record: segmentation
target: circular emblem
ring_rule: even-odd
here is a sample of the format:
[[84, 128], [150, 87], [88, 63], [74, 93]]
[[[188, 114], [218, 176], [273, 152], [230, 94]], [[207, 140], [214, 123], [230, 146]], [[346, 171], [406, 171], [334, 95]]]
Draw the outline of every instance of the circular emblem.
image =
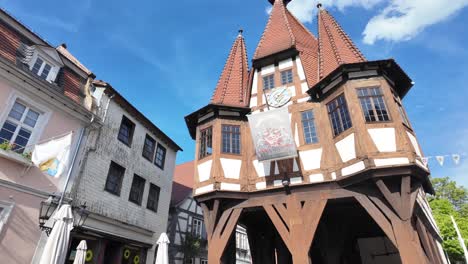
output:
[[275, 89], [268, 95], [268, 103], [270, 106], [278, 108], [286, 104], [290, 100], [292, 96], [290, 91], [288, 88], [284, 87], [279, 87]]
[[93, 258], [93, 251], [91, 250], [87, 250], [86, 253], [85, 260], [86, 262], [90, 262]]
[[130, 257], [130, 250], [128, 249], [127, 248], [124, 252], [124, 258], [127, 259]]
[[136, 255], [133, 260], [133, 262], [134, 264], [138, 264], [140, 261], [140, 257], [137, 255]]

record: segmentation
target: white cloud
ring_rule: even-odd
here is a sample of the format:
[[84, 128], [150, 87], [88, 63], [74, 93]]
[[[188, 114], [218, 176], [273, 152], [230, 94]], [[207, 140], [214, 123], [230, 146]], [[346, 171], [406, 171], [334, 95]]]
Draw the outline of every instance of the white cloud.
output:
[[[363, 32], [363, 42], [369, 44], [373, 44], [379, 40], [383, 40], [391, 42], [396, 42], [405, 41], [413, 38], [427, 27], [445, 20], [452, 16], [464, 7], [468, 5], [468, 0], [454, 0], [450, 1], [438, 0], [323, 0], [321, 2], [324, 8], [330, 9], [335, 8], [342, 12], [347, 8], [352, 7], [358, 7], [370, 10], [377, 6], [382, 7], [368, 22]], [[317, 12], [316, 4], [318, 0], [294, 0], [288, 5], [288, 9], [302, 22], [307, 23], [311, 23], [316, 16]], [[267, 9], [267, 13], [271, 9]]]
[[[317, 12], [317, 8], [316, 6], [319, 1], [315, 0], [295, 0], [288, 4], [288, 9], [302, 22], [307, 23], [311, 23], [315, 17]], [[320, 2], [324, 8], [336, 8], [341, 11], [348, 7], [354, 6], [369, 9], [373, 7], [377, 4], [382, 2], [385, 0], [324, 0]]]
[[440, 0], [392, 0], [380, 13], [372, 18], [368, 23], [363, 33], [364, 38], [363, 41], [368, 44], [372, 44], [378, 40], [384, 40], [396, 42], [408, 40], [414, 37], [428, 26], [438, 23], [448, 18], [459, 10], [468, 5], [468, 0], [453, 0], [449, 2]]

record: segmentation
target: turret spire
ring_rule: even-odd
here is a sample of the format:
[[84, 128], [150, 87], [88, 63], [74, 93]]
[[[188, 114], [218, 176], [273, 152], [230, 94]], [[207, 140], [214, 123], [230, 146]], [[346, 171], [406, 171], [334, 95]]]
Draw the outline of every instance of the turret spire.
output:
[[324, 9], [323, 9], [321, 4], [318, 4], [318, 20], [319, 48], [319, 55], [320, 59], [319, 64], [319, 72], [320, 78], [323, 78], [335, 69], [342, 64], [367, 61], [363, 55], [333, 17]]
[[244, 106], [248, 105], [247, 98], [248, 72], [247, 53], [244, 39], [242, 34], [244, 30], [240, 29], [237, 37], [232, 47], [222, 72], [211, 100], [211, 103], [235, 106]]

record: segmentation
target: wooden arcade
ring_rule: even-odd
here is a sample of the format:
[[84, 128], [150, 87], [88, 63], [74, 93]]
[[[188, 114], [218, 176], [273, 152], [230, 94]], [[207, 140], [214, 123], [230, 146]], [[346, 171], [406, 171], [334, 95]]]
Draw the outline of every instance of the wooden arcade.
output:
[[[292, 263], [296, 264], [387, 263], [446, 263], [440, 243], [441, 239], [425, 197], [426, 193], [434, 192], [429, 179], [429, 170], [422, 160], [422, 152], [401, 101], [412, 86], [412, 81], [393, 59], [368, 61], [328, 11], [319, 6], [317, 38], [289, 12], [286, 6], [289, 1], [271, 0], [273, 8], [249, 69], [244, 38], [241, 31], [234, 43], [209, 104], [189, 115], [185, 119], [191, 136], [196, 142], [195, 176], [194, 196], [203, 208], [208, 240], [208, 260], [210, 264], [235, 264], [235, 244], [234, 231], [237, 224], [246, 226], [253, 264]], [[276, 137], [277, 130], [253, 131], [254, 124], [248, 120], [252, 116], [263, 118], [270, 111], [279, 109], [288, 110], [284, 118], [290, 127], [290, 136], [297, 154], [292, 157], [261, 160], [257, 137], [264, 137], [263, 145], [284, 144], [284, 132]], [[280, 147], [273, 147], [265, 152], [273, 155]]]

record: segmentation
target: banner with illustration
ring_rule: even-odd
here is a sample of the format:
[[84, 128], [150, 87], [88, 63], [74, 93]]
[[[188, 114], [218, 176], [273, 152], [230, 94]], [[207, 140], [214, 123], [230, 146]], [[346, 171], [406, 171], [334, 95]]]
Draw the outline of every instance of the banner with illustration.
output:
[[289, 117], [288, 108], [284, 106], [284, 108], [277, 109], [250, 115], [248, 117], [250, 127], [254, 145], [258, 161], [274, 160], [278, 160], [297, 157], [297, 151], [291, 128]]
[[32, 153], [32, 161], [41, 171], [50, 176], [56, 177], [60, 177], [63, 172], [68, 168], [70, 149], [72, 138], [72, 132], [71, 132], [65, 136], [58, 138], [53, 139], [44, 143], [35, 145], [34, 149]]

